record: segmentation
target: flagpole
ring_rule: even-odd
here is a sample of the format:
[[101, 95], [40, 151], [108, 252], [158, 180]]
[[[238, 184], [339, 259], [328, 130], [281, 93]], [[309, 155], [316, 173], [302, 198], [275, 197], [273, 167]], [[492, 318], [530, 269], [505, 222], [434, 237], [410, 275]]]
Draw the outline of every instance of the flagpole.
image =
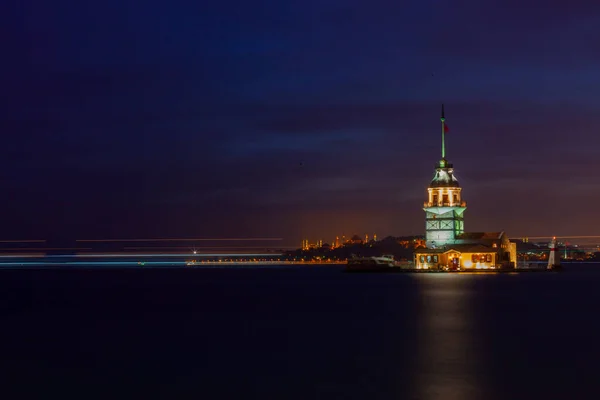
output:
[[445, 125], [444, 110], [444, 106], [442, 103], [441, 119], [441, 123], [442, 143], [442, 159], [445, 159]]

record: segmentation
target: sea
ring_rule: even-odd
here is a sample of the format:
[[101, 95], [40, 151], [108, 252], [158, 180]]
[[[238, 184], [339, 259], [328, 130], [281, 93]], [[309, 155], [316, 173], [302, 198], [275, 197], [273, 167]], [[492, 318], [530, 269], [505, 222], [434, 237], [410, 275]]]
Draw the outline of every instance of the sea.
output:
[[0, 268], [0, 374], [2, 398], [79, 399], [97, 398], [232, 399], [512, 399], [600, 399], [600, 264], [566, 264], [563, 272], [494, 274], [346, 274], [341, 266], [252, 266], [192, 268], [77, 267], [63, 268]]

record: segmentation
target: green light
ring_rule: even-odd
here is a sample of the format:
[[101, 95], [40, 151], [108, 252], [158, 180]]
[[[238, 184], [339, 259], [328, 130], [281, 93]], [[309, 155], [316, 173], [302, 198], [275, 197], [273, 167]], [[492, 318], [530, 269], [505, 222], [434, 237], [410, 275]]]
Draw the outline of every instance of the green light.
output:
[[444, 118], [441, 119], [442, 124], [441, 128], [442, 138], [442, 159], [446, 158], [445, 157], [445, 131], [444, 122]]

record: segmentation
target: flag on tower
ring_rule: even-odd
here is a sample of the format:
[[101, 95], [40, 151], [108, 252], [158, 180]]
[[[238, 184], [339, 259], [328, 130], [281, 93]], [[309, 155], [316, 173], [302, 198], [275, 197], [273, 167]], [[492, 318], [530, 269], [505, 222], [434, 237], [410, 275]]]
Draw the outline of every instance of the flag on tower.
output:
[[444, 125], [444, 133], [447, 133], [449, 130], [448, 126], [445, 124]]

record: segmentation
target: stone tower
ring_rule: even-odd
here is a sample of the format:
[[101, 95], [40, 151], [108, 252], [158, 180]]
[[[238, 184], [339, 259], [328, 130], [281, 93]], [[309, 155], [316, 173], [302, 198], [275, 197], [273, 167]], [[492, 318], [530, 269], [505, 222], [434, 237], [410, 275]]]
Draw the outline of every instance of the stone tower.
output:
[[461, 197], [461, 190], [458, 181], [454, 175], [453, 165], [446, 160], [445, 155], [445, 134], [448, 130], [445, 124], [444, 107], [442, 104], [441, 117], [442, 153], [441, 159], [435, 166], [435, 174], [427, 190], [428, 196], [423, 208], [426, 214], [426, 233], [425, 238], [427, 243], [427, 247], [434, 248], [454, 243], [458, 236], [464, 232], [464, 221], [463, 216], [466, 209], [466, 204]]

